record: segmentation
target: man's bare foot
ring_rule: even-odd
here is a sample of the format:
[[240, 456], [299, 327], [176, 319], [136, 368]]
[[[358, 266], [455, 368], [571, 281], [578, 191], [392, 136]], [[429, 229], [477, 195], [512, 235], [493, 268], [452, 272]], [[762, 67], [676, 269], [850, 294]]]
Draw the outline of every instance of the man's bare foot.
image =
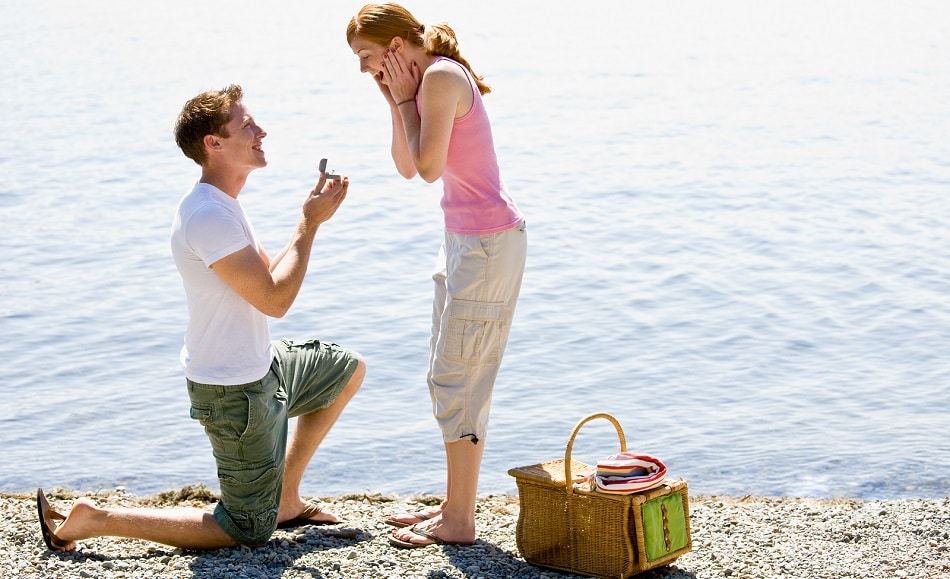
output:
[[[73, 551], [76, 547], [76, 541], [82, 539], [94, 536], [91, 529], [94, 518], [99, 510], [89, 499], [84, 497], [77, 500], [66, 518], [52, 509], [41, 489], [37, 494], [37, 502], [40, 519], [41, 529], [45, 541], [50, 549], [61, 551]], [[63, 521], [57, 525], [56, 521]]]

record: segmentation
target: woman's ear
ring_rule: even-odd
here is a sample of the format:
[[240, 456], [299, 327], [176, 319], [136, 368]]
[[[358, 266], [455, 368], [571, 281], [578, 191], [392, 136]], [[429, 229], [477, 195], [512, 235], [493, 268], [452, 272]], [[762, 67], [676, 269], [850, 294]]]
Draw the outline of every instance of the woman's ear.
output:
[[404, 44], [404, 39], [399, 36], [394, 36], [389, 44], [389, 49], [394, 52], [398, 52], [403, 48]]

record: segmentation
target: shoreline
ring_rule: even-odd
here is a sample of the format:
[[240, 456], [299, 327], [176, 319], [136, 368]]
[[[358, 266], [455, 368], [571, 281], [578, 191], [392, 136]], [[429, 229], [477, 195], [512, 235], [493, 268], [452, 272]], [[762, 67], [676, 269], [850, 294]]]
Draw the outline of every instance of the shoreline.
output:
[[[392, 528], [382, 522], [385, 516], [440, 502], [441, 497], [433, 495], [406, 496], [362, 494], [321, 498], [344, 522], [335, 526], [278, 530], [266, 545], [255, 550], [241, 547], [211, 551], [187, 551], [143, 541], [109, 537], [86, 540], [72, 553], [49, 552], [41, 538], [33, 494], [0, 493], [3, 531], [0, 535], [0, 577], [112, 578], [153, 577], [190, 578], [450, 578], [569, 578], [577, 576], [531, 566], [519, 555], [514, 536], [519, 509], [517, 495], [479, 495], [477, 506], [478, 541], [472, 546], [432, 546], [408, 551], [390, 546], [386, 538]], [[692, 579], [714, 577], [768, 578], [775, 577], [931, 578], [950, 577], [950, 498], [881, 500], [697, 496], [689, 500], [693, 549], [670, 565], [637, 576], [654, 579]], [[84, 495], [103, 505], [134, 507], [196, 506], [211, 509], [217, 497], [206, 486], [189, 486], [148, 497], [131, 496], [120, 489], [90, 493], [57, 488], [44, 489], [54, 509], [66, 512], [74, 499]]]

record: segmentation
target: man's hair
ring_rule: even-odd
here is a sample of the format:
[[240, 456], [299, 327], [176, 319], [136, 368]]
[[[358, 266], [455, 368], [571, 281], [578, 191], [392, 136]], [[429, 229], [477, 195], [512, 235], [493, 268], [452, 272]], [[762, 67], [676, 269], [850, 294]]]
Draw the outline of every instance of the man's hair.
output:
[[189, 100], [184, 106], [178, 117], [175, 127], [175, 136], [176, 142], [186, 156], [203, 166], [207, 159], [207, 154], [204, 147], [203, 140], [206, 135], [216, 135], [226, 138], [230, 136], [226, 126], [231, 120], [230, 110], [231, 106], [241, 101], [243, 94], [241, 86], [232, 84], [221, 90], [204, 92]]

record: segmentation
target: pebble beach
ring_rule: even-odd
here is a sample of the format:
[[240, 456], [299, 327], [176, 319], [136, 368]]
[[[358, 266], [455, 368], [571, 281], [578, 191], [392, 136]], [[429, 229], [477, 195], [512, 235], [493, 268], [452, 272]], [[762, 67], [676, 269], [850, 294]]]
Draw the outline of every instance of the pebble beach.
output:
[[[39, 578], [328, 578], [466, 578], [567, 578], [573, 575], [531, 566], [520, 556], [514, 535], [520, 506], [516, 495], [480, 495], [477, 506], [478, 539], [473, 546], [431, 546], [407, 551], [390, 546], [386, 535], [392, 528], [382, 522], [385, 516], [441, 502], [439, 496], [392, 496], [365, 494], [321, 498], [344, 522], [334, 526], [278, 530], [266, 545], [258, 549], [236, 548], [202, 552], [181, 550], [148, 542], [107, 537], [82, 541], [73, 553], [50, 552], [41, 539], [34, 495], [0, 493], [2, 513], [0, 540], [0, 577]], [[637, 576], [655, 579], [734, 578], [950, 578], [950, 498], [876, 501], [799, 499], [795, 498], [690, 496], [690, 516], [693, 550], [668, 566]], [[54, 509], [65, 513], [74, 499], [85, 495], [104, 505], [136, 507], [197, 506], [211, 510], [217, 498], [207, 487], [186, 487], [149, 497], [136, 497], [120, 489], [85, 494], [59, 488], [44, 489]]]

